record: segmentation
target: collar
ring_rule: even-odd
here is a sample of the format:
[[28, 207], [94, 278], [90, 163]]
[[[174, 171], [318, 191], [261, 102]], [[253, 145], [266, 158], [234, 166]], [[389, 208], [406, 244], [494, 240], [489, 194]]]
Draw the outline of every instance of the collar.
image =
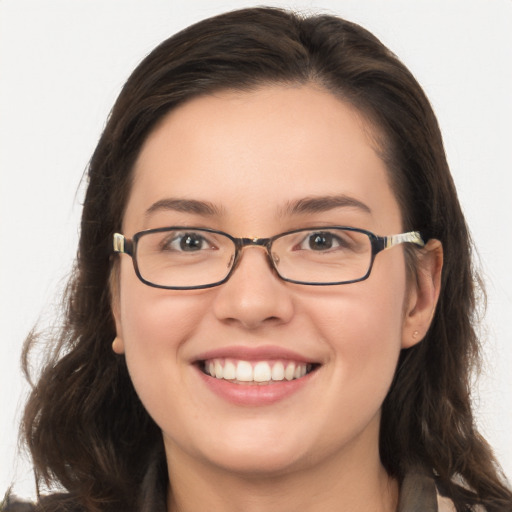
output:
[[437, 491], [433, 475], [428, 472], [425, 468], [417, 467], [407, 472], [402, 482], [400, 489], [399, 502], [397, 512], [443, 512], [438, 510], [438, 498]]
[[[420, 466], [407, 472], [401, 484], [399, 501], [397, 512], [450, 512], [455, 510], [451, 501], [438, 495], [433, 474]], [[139, 505], [139, 512], [167, 512], [166, 500], [167, 496], [168, 476], [165, 458], [162, 453], [158, 457], [154, 457], [149, 467], [142, 484]]]

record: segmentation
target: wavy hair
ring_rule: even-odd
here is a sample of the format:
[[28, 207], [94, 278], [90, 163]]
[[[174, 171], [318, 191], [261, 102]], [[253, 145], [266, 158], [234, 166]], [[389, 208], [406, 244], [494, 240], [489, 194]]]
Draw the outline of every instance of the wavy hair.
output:
[[[115, 264], [110, 249], [112, 234], [120, 229], [132, 181], [132, 168], [144, 141], [167, 112], [192, 98], [224, 89], [247, 90], [266, 84], [315, 84], [356, 107], [379, 133], [379, 146], [403, 215], [404, 230], [420, 230], [426, 238], [440, 239], [445, 250], [441, 295], [432, 324], [423, 342], [402, 352], [394, 380], [383, 405], [380, 438], [380, 455], [387, 472], [400, 480], [408, 468], [421, 464], [432, 469], [442, 489], [453, 499], [459, 512], [481, 503], [490, 512], [512, 508], [512, 497], [489, 447], [475, 428], [470, 401], [471, 374], [479, 359], [479, 343], [475, 332], [477, 277], [472, 266], [471, 242], [447, 163], [437, 120], [423, 91], [406, 67], [374, 35], [357, 25], [331, 15], [303, 16], [271, 7], [238, 10], [199, 22], [166, 40], [148, 55], [130, 76], [114, 106], [88, 168], [78, 254], [65, 299], [63, 324], [52, 341], [54, 348], [39, 374], [25, 410], [22, 433], [32, 455], [38, 483], [63, 485], [73, 500], [91, 511], [132, 510], [152, 453], [163, 450], [161, 434], [134, 392], [123, 356], [114, 355], [110, 346], [116, 334], [111, 309], [110, 282]], [[24, 345], [24, 371], [29, 378], [29, 352], [40, 336], [31, 334]], [[414, 265], [414, 256], [408, 255], [409, 264]]]

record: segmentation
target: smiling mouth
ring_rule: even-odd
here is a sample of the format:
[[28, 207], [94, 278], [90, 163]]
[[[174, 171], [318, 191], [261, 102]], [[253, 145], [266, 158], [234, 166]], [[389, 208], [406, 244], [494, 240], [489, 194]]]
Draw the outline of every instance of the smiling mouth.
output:
[[211, 377], [228, 381], [237, 384], [249, 384], [266, 385], [279, 382], [296, 380], [302, 378], [316, 370], [321, 365], [317, 364], [294, 361], [277, 360], [251, 361], [226, 358], [215, 358], [198, 362], [202, 372]]

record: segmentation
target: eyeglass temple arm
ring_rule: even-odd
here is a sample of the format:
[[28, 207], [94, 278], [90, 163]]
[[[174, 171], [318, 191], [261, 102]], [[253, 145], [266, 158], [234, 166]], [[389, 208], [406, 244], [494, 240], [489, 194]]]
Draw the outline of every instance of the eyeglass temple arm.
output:
[[127, 254], [131, 256], [133, 253], [133, 241], [124, 237], [125, 236], [119, 233], [114, 233], [113, 238], [113, 251], [116, 253], [123, 253]]
[[420, 233], [416, 231], [411, 232], [403, 233], [400, 234], [384, 236], [382, 237], [376, 237], [372, 239], [372, 243], [374, 254], [389, 248], [393, 247], [402, 243], [412, 243], [420, 247], [424, 247], [425, 243]]
[[404, 243], [412, 243], [421, 247], [425, 247], [425, 243], [420, 233], [416, 231], [411, 232], [403, 233], [395, 235], [390, 235], [383, 238], [383, 249], [387, 249], [399, 244]]

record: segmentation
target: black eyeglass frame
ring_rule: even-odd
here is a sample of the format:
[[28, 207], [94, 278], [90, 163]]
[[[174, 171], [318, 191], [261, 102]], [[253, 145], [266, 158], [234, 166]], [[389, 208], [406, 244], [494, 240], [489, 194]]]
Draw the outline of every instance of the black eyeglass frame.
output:
[[[219, 230], [189, 226], [172, 226], [145, 230], [135, 233], [130, 240], [120, 233], [113, 233], [113, 252], [126, 254], [132, 257], [135, 272], [140, 281], [149, 286], [162, 289], [181, 290], [190, 290], [211, 288], [223, 284], [230, 278], [240, 261], [243, 248], [247, 246], [254, 246], [266, 248], [268, 261], [279, 278], [284, 281], [296, 284], [311, 286], [329, 286], [350, 284], [366, 280], [370, 275], [376, 255], [382, 251], [403, 243], [412, 243], [420, 247], [424, 247], [425, 243], [419, 231], [412, 231], [394, 235], [378, 236], [367, 230], [344, 226], [323, 226], [297, 229], [285, 232], [266, 238], [249, 238], [245, 237], [241, 238], [234, 237], [227, 233]], [[231, 267], [227, 275], [221, 280], [210, 284], [190, 286], [171, 286], [159, 285], [146, 280], [141, 274], [138, 265], [136, 253], [139, 239], [147, 234], [178, 230], [183, 231], [201, 231], [225, 236], [235, 244], [235, 253]], [[285, 236], [301, 232], [329, 230], [333, 229], [342, 230], [360, 233], [368, 236], [371, 244], [371, 257], [368, 269], [364, 276], [353, 280], [337, 282], [311, 282], [295, 280], [282, 276], [277, 268], [271, 252], [272, 245], [276, 240]]]

